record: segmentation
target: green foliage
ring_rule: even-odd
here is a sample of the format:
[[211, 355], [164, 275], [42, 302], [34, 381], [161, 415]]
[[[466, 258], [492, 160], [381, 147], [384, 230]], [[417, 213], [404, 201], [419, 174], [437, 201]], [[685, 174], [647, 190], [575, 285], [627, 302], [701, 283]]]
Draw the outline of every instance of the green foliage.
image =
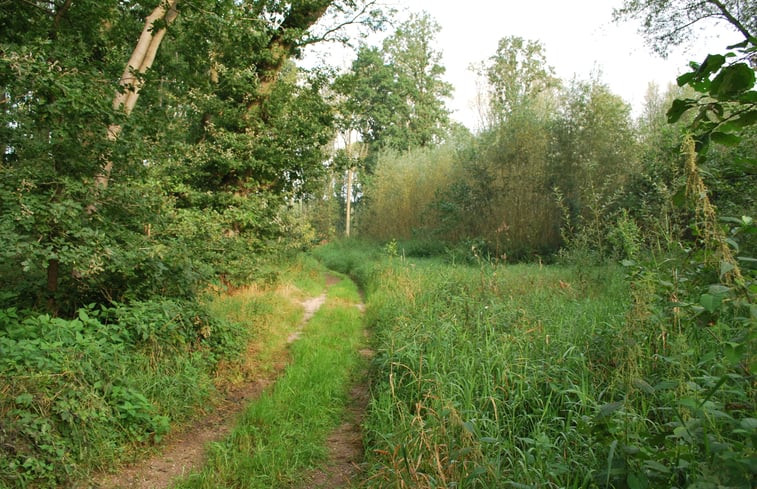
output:
[[132, 444], [157, 443], [169, 429], [169, 423], [186, 419], [197, 404], [207, 399], [212, 391], [212, 368], [221, 357], [233, 357], [239, 353], [249, 332], [240, 325], [216, 319], [196, 303], [165, 301], [137, 303], [102, 309], [89, 307], [78, 310], [76, 319], [64, 319], [9, 309], [0, 310], [0, 377], [4, 386], [4, 395], [0, 401], [0, 482], [11, 487], [56, 487], [80, 478], [87, 472], [125, 456], [125, 446]]
[[341, 109], [345, 128], [357, 130], [365, 143], [369, 144], [373, 153], [381, 149], [391, 149], [403, 151], [416, 147], [427, 147], [439, 142], [447, 131], [449, 112], [444, 105], [444, 99], [450, 96], [452, 90], [449, 84], [440, 79], [445, 70], [440, 64], [442, 54], [432, 48], [434, 38], [441, 27], [426, 14], [412, 16], [397, 27], [394, 33], [384, 41], [382, 49], [368, 46], [361, 46], [349, 72], [339, 77], [335, 82], [335, 88], [345, 99]]
[[421, 148], [404, 153], [384, 152], [380, 154], [371, 178], [365, 189], [363, 208], [359, 216], [359, 231], [369, 237], [381, 240], [386, 240], [394, 238], [407, 239], [418, 233], [432, 233], [440, 229], [439, 215], [433, 207], [436, 195], [460, 178], [455, 155], [455, 149], [449, 144], [431, 148]]
[[[745, 128], [757, 123], [757, 93], [754, 89], [755, 81], [755, 71], [749, 60], [757, 51], [757, 44], [745, 42], [733, 48], [740, 48], [738, 53], [732, 51], [725, 55], [717, 54], [708, 56], [702, 64], [690, 63], [693, 70], [678, 77], [679, 86], [689, 85], [697, 92], [698, 98], [690, 98], [676, 99], [667, 114], [669, 123], [676, 123], [684, 113], [691, 109], [696, 109], [697, 113], [690, 126], [697, 136], [700, 153], [706, 148], [710, 141], [728, 146], [736, 146], [741, 140], [739, 133]], [[734, 58], [738, 56], [743, 60], [726, 64], [727, 58]], [[750, 161], [752, 167], [757, 163]]]
[[745, 38], [753, 37], [757, 31], [757, 8], [753, 2], [743, 2], [739, 0], [674, 0], [625, 0], [622, 7], [614, 9], [615, 20], [634, 18], [642, 21], [639, 31], [658, 54], [666, 55], [672, 47], [690, 42], [705, 25], [724, 25], [737, 32]]
[[488, 64], [481, 64], [479, 76], [485, 76], [489, 84], [490, 107], [492, 123], [500, 122], [526, 106], [536, 103], [538, 99], [548, 96], [550, 91], [560, 86], [560, 81], [555, 77], [553, 68], [548, 65], [544, 49], [540, 42], [512, 36], [500, 39], [495, 55], [490, 58]]
[[[611, 253], [607, 235], [616, 219], [624, 185], [636, 169], [637, 147], [628, 106], [598, 81], [571, 84], [554, 102], [553, 111], [536, 102], [537, 93], [523, 92], [516, 111], [513, 107], [489, 129], [474, 137], [459, 138], [435, 149], [410, 151], [402, 154], [382, 153], [366, 187], [359, 229], [367, 236], [381, 240], [417, 238], [423, 235], [438, 239], [462, 257], [476, 258], [469, 252], [475, 244], [478, 256], [499, 260], [519, 260], [553, 254], [564, 244], [574, 247], [585, 246], [587, 252], [601, 256]], [[557, 203], [553, 197], [556, 187], [560, 197]]]

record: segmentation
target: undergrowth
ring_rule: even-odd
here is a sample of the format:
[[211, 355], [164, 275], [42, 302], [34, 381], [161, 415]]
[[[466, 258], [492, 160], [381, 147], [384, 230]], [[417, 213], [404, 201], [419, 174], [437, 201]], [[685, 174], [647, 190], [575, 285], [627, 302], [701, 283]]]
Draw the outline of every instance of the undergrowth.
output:
[[[184, 422], [212, 403], [220, 388], [241, 381], [254, 369], [271, 369], [275, 349], [286, 343], [286, 338], [273, 338], [278, 333], [269, 327], [273, 315], [279, 324], [297, 325], [302, 312], [276, 290], [282, 283], [296, 280], [306, 289], [322, 288], [322, 276], [303, 258], [278, 273], [279, 279], [273, 283], [266, 282], [232, 294], [212, 294], [204, 301], [158, 300], [82, 308], [72, 320], [12, 309], [0, 310], [0, 487], [60, 487], [88, 477], [93, 471], [114, 469], [123, 461], [136, 458], [158, 445], [174, 424]], [[267, 347], [258, 349], [253, 360], [242, 354], [252, 339]]]
[[[377, 354], [374, 364], [373, 397], [366, 422], [367, 487], [429, 488], [434, 487], [479, 488], [505, 487], [702, 488], [752, 488], [755, 475], [755, 399], [749, 349], [749, 323], [727, 315], [700, 314], [695, 322], [667, 322], [670, 299], [656, 294], [660, 276], [651, 273], [626, 280], [624, 270], [616, 266], [593, 267], [502, 265], [455, 266], [438, 261], [409, 261], [396, 256], [379, 259], [374, 251], [372, 265], [353, 256], [338, 265], [342, 271], [357, 263], [356, 274], [365, 278], [368, 295], [367, 319], [374, 332]], [[336, 263], [344, 253], [326, 249], [318, 252]]]

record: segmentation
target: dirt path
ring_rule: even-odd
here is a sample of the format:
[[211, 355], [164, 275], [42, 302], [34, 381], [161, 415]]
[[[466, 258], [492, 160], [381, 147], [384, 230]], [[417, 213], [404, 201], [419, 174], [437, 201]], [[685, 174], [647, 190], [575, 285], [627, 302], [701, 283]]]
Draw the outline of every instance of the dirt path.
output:
[[[321, 468], [316, 469], [305, 475], [298, 489], [319, 489], [348, 487], [353, 479], [361, 472], [361, 463], [363, 459], [364, 450], [362, 440], [362, 423], [370, 397], [367, 376], [367, 372], [360, 372], [349, 393], [349, 403], [346, 409], [343, 423], [331, 433], [327, 440], [328, 459]], [[359, 351], [364, 358], [371, 358], [375, 353], [371, 350], [366, 348]], [[356, 306], [361, 312], [365, 312], [364, 298]]]
[[[362, 423], [370, 397], [366, 373], [362, 372], [358, 381], [351, 388], [344, 421], [327, 439], [329, 458], [323, 467], [312, 471], [304, 477], [297, 489], [319, 489], [349, 487], [351, 482], [361, 471], [361, 464], [364, 452], [362, 441]], [[360, 351], [362, 356], [369, 358], [373, 356], [373, 351], [366, 349]]]
[[[108, 474], [97, 477], [87, 487], [102, 489], [163, 489], [169, 487], [174, 479], [186, 475], [194, 469], [200, 467], [204, 459], [205, 447], [209, 442], [221, 440], [230, 433], [236, 423], [237, 415], [252, 401], [259, 397], [264, 390], [281, 374], [286, 366], [286, 361], [276, 362], [274, 370], [231, 391], [214, 412], [196, 420], [192, 424], [168, 436], [161, 451], [147, 459], [126, 467], [117, 474]], [[289, 336], [288, 344], [299, 339], [302, 329], [326, 300], [326, 293], [320, 296], [301, 302], [304, 309], [304, 316], [298, 331]], [[334, 278], [327, 277], [327, 284], [333, 283]]]

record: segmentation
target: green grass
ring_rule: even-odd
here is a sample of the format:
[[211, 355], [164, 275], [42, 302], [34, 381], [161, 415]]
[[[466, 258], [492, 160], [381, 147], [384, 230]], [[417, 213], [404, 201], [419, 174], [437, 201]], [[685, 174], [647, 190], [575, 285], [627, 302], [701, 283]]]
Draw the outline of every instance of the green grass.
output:
[[440, 261], [391, 259], [373, 251], [364, 259], [328, 249], [317, 252], [339, 270], [363, 276], [369, 294], [366, 318], [374, 336], [373, 394], [366, 423], [366, 450], [369, 468], [364, 487], [430, 488], [443, 487], [470, 488], [591, 487], [640, 489], [653, 487], [750, 488], [755, 474], [755, 392], [739, 364], [725, 361], [734, 328], [718, 322], [701, 327], [667, 324], [651, 305], [654, 298], [638, 280], [629, 285], [620, 267], [520, 266], [454, 266]]
[[234, 431], [225, 441], [211, 444], [206, 467], [177, 484], [176, 488], [206, 488], [229, 487], [262, 488], [283, 487], [296, 481], [303, 471], [324, 460], [326, 454], [325, 439], [338, 424], [347, 400], [347, 392], [360, 361], [357, 349], [363, 340], [361, 315], [355, 305], [359, 298], [354, 283], [344, 280], [330, 288], [326, 303], [307, 324], [301, 339], [291, 345], [291, 362], [284, 374], [269, 391], [247, 408]]

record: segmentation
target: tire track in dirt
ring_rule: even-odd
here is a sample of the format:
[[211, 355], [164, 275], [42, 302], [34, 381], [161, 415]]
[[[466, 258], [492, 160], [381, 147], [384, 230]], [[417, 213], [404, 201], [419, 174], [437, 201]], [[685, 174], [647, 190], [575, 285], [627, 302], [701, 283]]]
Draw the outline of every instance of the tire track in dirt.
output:
[[[370, 398], [369, 385], [367, 377], [367, 368], [356, 376], [358, 380], [351, 387], [342, 424], [332, 432], [327, 439], [328, 459], [321, 467], [306, 474], [301, 483], [295, 487], [299, 489], [332, 489], [346, 487], [350, 487], [355, 478], [363, 471], [361, 465], [364, 456], [363, 437], [362, 425]], [[373, 358], [374, 352], [366, 347], [358, 351], [363, 358], [368, 359]], [[363, 301], [355, 305], [361, 312], [365, 313], [365, 305]], [[367, 338], [368, 332], [364, 329], [364, 334]]]
[[[283, 372], [288, 362], [286, 351], [282, 351], [281, 358], [275, 362], [273, 371], [265, 374], [230, 391], [226, 397], [212, 413], [195, 420], [166, 437], [161, 451], [146, 459], [128, 466], [116, 473], [96, 476], [90, 483], [76, 486], [103, 489], [166, 489], [175, 480], [202, 466], [205, 458], [205, 448], [208, 443], [224, 439], [234, 429], [237, 417], [249, 403], [257, 399]], [[325, 292], [319, 296], [301, 302], [305, 314], [297, 331], [288, 337], [287, 345], [299, 339], [305, 325], [325, 302], [326, 296]], [[327, 274], [327, 287], [340, 280]]]

